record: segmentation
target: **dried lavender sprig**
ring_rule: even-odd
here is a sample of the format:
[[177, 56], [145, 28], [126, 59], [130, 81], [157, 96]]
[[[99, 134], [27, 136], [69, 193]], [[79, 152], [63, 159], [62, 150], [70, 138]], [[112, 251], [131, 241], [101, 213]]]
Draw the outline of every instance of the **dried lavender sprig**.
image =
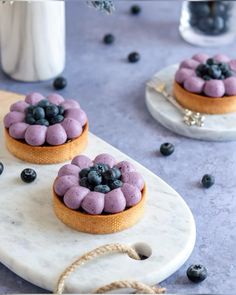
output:
[[87, 0], [87, 1], [89, 5], [94, 7], [98, 10], [100, 11], [107, 12], [109, 14], [111, 14], [114, 9], [114, 5], [113, 0]]

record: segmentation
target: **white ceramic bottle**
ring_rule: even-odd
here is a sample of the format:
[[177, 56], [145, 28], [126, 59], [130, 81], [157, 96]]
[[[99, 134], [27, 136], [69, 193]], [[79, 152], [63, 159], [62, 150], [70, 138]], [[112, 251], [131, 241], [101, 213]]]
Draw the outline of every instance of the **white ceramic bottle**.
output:
[[65, 65], [65, 5], [64, 1], [53, 0], [49, 1], [0, 1], [0, 35], [1, 57], [2, 68], [5, 73], [14, 79], [27, 82], [46, 80], [53, 78], [60, 74], [63, 70]]

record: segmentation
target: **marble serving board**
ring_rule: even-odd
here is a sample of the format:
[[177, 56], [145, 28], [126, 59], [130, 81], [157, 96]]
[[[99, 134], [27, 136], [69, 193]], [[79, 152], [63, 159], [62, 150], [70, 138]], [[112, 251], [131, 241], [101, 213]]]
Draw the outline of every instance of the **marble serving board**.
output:
[[[140, 253], [151, 257], [145, 260], [136, 261], [123, 254], [116, 254], [100, 258], [85, 265], [73, 274], [66, 282], [66, 292], [70, 293], [79, 292], [89, 293], [95, 288], [117, 280], [128, 279], [137, 280], [152, 285], [160, 282], [176, 271], [188, 258], [194, 248], [196, 232], [194, 219], [190, 210], [185, 202], [178, 193], [158, 177], [132, 159], [91, 133], [89, 135], [89, 145], [84, 153], [93, 158], [97, 153], [108, 152], [112, 154], [119, 160], [127, 159], [133, 163], [143, 175], [147, 185], [148, 195], [145, 217], [134, 227], [119, 233], [107, 235], [94, 235], [77, 232], [67, 227], [57, 219], [53, 211], [51, 191], [53, 182], [61, 165], [34, 165], [25, 163], [15, 158], [6, 150], [2, 133], [3, 127], [1, 123], [0, 144], [0, 160], [5, 164], [5, 169], [0, 178], [0, 234], [1, 238], [0, 249], [0, 261], [18, 275], [32, 283], [48, 290], [54, 290], [59, 276], [67, 266], [84, 253], [104, 244], [117, 242], [134, 246]], [[0, 92], [0, 121], [7, 111], [10, 104], [23, 96], [11, 93]], [[37, 179], [34, 183], [26, 184], [20, 180], [20, 172], [27, 167], [35, 168], [38, 175]]]
[[[221, 115], [206, 115], [205, 123], [203, 127], [191, 126], [187, 126], [183, 121], [183, 116], [179, 110], [160, 94], [156, 92], [148, 87], [146, 87], [146, 104], [149, 111], [154, 118], [165, 127], [178, 134], [188, 137], [202, 140], [215, 141], [227, 141], [236, 140], [236, 113], [225, 114]], [[174, 76], [177, 69], [179, 65], [171, 65], [157, 72], [154, 76], [158, 78], [166, 84], [167, 91], [172, 94], [172, 89], [174, 80]]]

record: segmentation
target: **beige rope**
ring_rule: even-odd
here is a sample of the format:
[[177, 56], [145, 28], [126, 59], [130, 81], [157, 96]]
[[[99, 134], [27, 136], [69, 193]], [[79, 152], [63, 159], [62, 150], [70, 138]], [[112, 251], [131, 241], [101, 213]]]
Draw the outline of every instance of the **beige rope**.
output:
[[[64, 290], [65, 284], [65, 280], [80, 266], [91, 260], [104, 255], [114, 253], [124, 253], [128, 255], [132, 258], [136, 260], [141, 260], [138, 254], [133, 248], [129, 246], [117, 243], [115, 244], [110, 244], [104, 245], [93, 250], [85, 254], [75, 261], [68, 267], [65, 270], [61, 275], [58, 281], [57, 286], [55, 293], [58, 294], [62, 294]], [[132, 288], [142, 293], [151, 294], [162, 294], [158, 291], [162, 291], [165, 289], [161, 289], [150, 287], [138, 282], [128, 281], [119, 281], [98, 289], [94, 292], [98, 293], [102, 293], [110, 291], [115, 289], [126, 288]]]
[[107, 292], [119, 289], [130, 288], [134, 289], [140, 294], [164, 294], [165, 292], [165, 288], [153, 287], [148, 286], [140, 282], [132, 281], [117, 281], [105, 286], [98, 289], [94, 291], [94, 294], [100, 294], [107, 293]]

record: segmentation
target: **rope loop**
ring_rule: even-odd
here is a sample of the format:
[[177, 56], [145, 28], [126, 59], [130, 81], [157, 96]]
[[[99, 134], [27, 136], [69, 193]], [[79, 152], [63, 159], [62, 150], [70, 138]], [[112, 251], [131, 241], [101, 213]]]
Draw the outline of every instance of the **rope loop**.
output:
[[[115, 253], [122, 253], [126, 254], [133, 259], [140, 260], [140, 256], [132, 247], [118, 243], [108, 244], [99, 247], [83, 255], [66, 268], [64, 272], [61, 275], [58, 281], [55, 293], [59, 295], [63, 293], [65, 286], [65, 282], [68, 277], [80, 266], [94, 259], [108, 254]], [[117, 281], [96, 290], [95, 293], [99, 294], [108, 292], [116, 289], [127, 288], [131, 288], [136, 290], [140, 293], [147, 294], [164, 294], [165, 289], [154, 287], [150, 287], [142, 283], [134, 281], [129, 281], [123, 280], [125, 281]]]

